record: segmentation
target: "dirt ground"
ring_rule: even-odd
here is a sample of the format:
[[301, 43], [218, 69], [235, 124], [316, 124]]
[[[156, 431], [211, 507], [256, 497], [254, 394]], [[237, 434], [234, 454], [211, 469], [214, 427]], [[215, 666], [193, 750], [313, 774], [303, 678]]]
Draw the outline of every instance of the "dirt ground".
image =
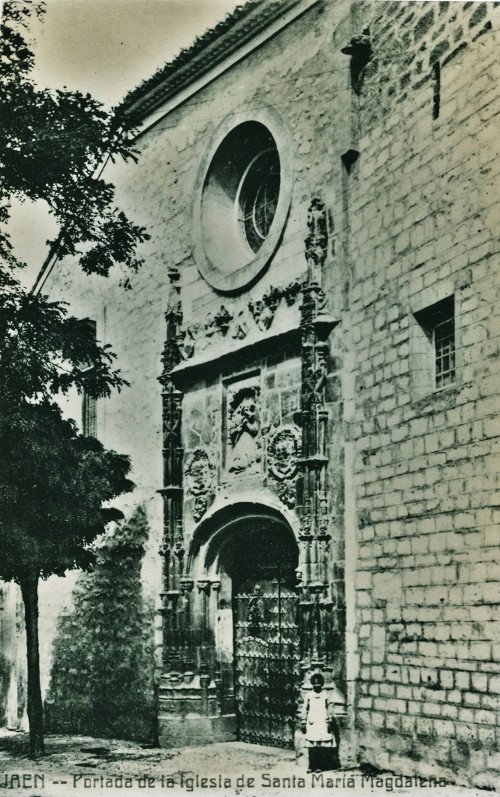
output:
[[359, 797], [393, 794], [414, 795], [418, 797], [484, 797], [485, 791], [455, 786], [441, 782], [420, 782], [390, 773], [369, 773], [358, 770], [312, 774], [307, 773], [307, 761], [302, 757], [297, 760], [293, 752], [237, 742], [189, 748], [165, 750], [122, 741], [75, 736], [46, 736], [46, 757], [36, 762], [28, 757], [28, 734], [3, 732], [0, 736], [0, 795], [7, 797], [123, 797], [127, 795], [150, 797], [185, 797], [191, 795], [240, 795], [246, 797], [257, 795], [296, 797], [344, 795]]

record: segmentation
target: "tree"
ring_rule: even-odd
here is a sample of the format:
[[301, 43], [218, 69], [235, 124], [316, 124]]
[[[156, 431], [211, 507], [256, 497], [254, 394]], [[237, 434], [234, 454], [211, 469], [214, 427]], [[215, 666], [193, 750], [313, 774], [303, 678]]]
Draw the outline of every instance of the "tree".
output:
[[111, 350], [97, 342], [88, 320], [71, 317], [63, 304], [23, 291], [16, 272], [21, 267], [10, 242], [7, 226], [12, 198], [44, 201], [59, 224], [60, 234], [52, 244], [52, 254], [77, 258], [84, 272], [106, 275], [114, 265], [136, 270], [141, 266], [136, 246], [148, 238], [144, 229], [132, 223], [114, 204], [114, 187], [102, 179], [102, 168], [108, 158], [135, 158], [125, 130], [92, 97], [76, 92], [39, 90], [32, 78], [34, 58], [26, 37], [30, 19], [43, 13], [43, 6], [30, 0], [4, 3], [0, 47], [0, 315], [0, 578], [19, 582], [25, 606], [28, 668], [28, 708], [31, 755], [43, 755], [43, 714], [39, 676], [38, 631], [38, 580], [53, 574], [63, 575], [70, 568], [91, 568], [94, 558], [92, 543], [110, 521], [120, 519], [121, 513], [106, 504], [130, 488], [128, 458], [105, 449], [96, 439], [81, 437], [73, 421], [65, 419], [54, 397], [73, 388], [99, 398], [125, 383], [114, 368]]
[[106, 112], [98, 101], [79, 92], [42, 90], [35, 85], [32, 76], [34, 56], [26, 38], [28, 27], [32, 19], [43, 15], [43, 4], [32, 0], [9, 0], [4, 2], [0, 45], [0, 183], [0, 257], [7, 263], [18, 265], [6, 227], [12, 198], [44, 201], [60, 226], [59, 238], [51, 244], [58, 256], [78, 256], [84, 272], [108, 275], [113, 264], [120, 264], [134, 271], [142, 264], [136, 253], [137, 244], [148, 238], [145, 230], [129, 221], [125, 214], [114, 205], [114, 187], [102, 178], [102, 169], [109, 158], [135, 159], [135, 152], [130, 144], [129, 132], [121, 123], [116, 114]]
[[0, 578], [19, 582], [25, 607], [28, 672], [28, 710], [31, 752], [34, 757], [43, 754], [43, 714], [39, 675], [37, 581], [52, 574], [62, 575], [69, 569], [91, 567], [95, 558], [91, 544], [110, 521], [121, 519], [121, 511], [102, 505], [134, 486], [127, 478], [129, 458], [106, 450], [97, 439], [80, 436], [73, 421], [64, 419], [61, 410], [51, 397], [75, 387], [97, 397], [108, 395], [113, 387], [121, 388], [123, 382], [119, 373], [111, 368], [112, 358], [109, 348], [98, 343], [87, 320], [72, 318], [60, 304], [48, 302], [44, 297], [26, 293], [12, 275], [0, 272], [2, 295], [0, 314], [0, 382], [0, 551]]
[[129, 469], [129, 458], [104, 449], [99, 441], [78, 434], [74, 422], [62, 418], [60, 408], [53, 402], [43, 401], [16, 413], [4, 413], [2, 408], [0, 420], [0, 467], [2, 474], [0, 498], [0, 547], [1, 551], [0, 576], [5, 580], [15, 580], [20, 586], [25, 608], [28, 674], [28, 711], [31, 753], [35, 758], [44, 753], [43, 728], [43, 712], [40, 683], [38, 640], [38, 580], [52, 574], [63, 575], [69, 569], [80, 568], [87, 569], [93, 564], [94, 554], [91, 544], [105, 529], [107, 524], [122, 517], [121, 511], [102, 505], [133, 486], [126, 476]]
[[155, 726], [153, 604], [144, 598], [141, 569], [149, 534], [146, 511], [139, 505], [125, 523], [104, 533], [96, 547], [96, 561], [92, 572], [81, 574], [73, 591], [71, 611], [60, 617], [54, 648], [54, 662], [45, 706], [50, 730], [57, 732], [76, 732], [86, 735], [151, 741], [156, 738]]

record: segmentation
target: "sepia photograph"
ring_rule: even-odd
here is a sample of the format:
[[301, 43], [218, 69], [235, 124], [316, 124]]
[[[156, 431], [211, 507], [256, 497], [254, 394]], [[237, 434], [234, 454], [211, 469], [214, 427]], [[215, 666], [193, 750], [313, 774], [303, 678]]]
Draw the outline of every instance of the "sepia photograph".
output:
[[0, 797], [223, 796], [311, 797], [315, 795], [475, 797], [500, 791], [500, 3], [425, 0], [2, 0], [0, 43]]

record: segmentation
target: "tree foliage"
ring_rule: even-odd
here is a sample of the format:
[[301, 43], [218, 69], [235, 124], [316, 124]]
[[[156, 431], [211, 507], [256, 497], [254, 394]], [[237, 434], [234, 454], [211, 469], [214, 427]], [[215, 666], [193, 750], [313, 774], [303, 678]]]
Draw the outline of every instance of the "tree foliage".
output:
[[93, 559], [92, 549], [88, 547], [104, 530], [107, 523], [121, 518], [121, 511], [102, 505], [131, 488], [132, 484], [126, 477], [129, 469], [129, 458], [106, 450], [96, 439], [79, 435], [72, 421], [62, 419], [59, 407], [52, 402], [45, 401], [27, 406], [22, 414], [10, 415], [8, 425], [2, 417], [0, 425], [0, 468], [3, 474], [0, 497], [0, 548], [2, 552], [0, 575], [3, 579], [21, 581], [25, 573], [34, 573], [44, 578], [51, 574], [63, 575], [66, 570], [79, 567], [88, 568]]
[[136, 271], [141, 262], [136, 250], [138, 244], [148, 238], [144, 228], [134, 224], [114, 204], [114, 186], [102, 178], [102, 170], [107, 160], [135, 158], [128, 131], [90, 95], [76, 91], [39, 89], [32, 79], [34, 56], [27, 37], [29, 25], [32, 19], [43, 14], [43, 4], [30, 0], [8, 0], [4, 3], [0, 43], [0, 223], [0, 259], [12, 265], [18, 265], [7, 230], [12, 198], [44, 201], [60, 225], [60, 235], [54, 243], [58, 256], [77, 255], [84, 272], [107, 275], [114, 263]]
[[105, 449], [98, 440], [80, 435], [74, 422], [64, 418], [53, 397], [74, 387], [95, 396], [104, 396], [124, 382], [113, 368], [110, 350], [96, 341], [88, 319], [81, 320], [69, 316], [62, 305], [23, 291], [15, 277], [7, 271], [0, 271], [1, 298], [0, 307], [0, 519], [0, 579], [18, 581], [23, 595], [27, 634], [28, 680], [28, 710], [31, 754], [36, 757], [44, 753], [42, 701], [40, 688], [38, 642], [38, 580], [52, 574], [63, 575], [67, 569], [90, 567], [95, 559], [92, 544], [110, 521], [120, 519], [122, 513], [106, 504], [133, 486], [127, 477], [130, 464], [127, 457]]
[[48, 725], [52, 732], [67, 732], [151, 741], [154, 737], [154, 694], [153, 681], [154, 659], [152, 607], [144, 601], [141, 577], [141, 567], [149, 532], [145, 511], [140, 506], [126, 523], [110, 529], [100, 540], [96, 552], [96, 563], [93, 572], [81, 574], [73, 593], [72, 610], [60, 618], [55, 644], [50, 688], [47, 699]]
[[72, 387], [96, 397], [108, 396], [112, 388], [119, 388], [125, 383], [118, 371], [111, 369], [114, 357], [108, 344], [101, 344], [96, 340], [93, 326], [88, 319], [79, 319], [69, 315], [64, 303], [50, 302], [45, 296], [25, 292], [17, 279], [9, 270], [0, 270], [0, 377], [1, 381], [0, 404], [4, 413], [22, 412], [27, 403], [47, 399], [60, 392], [65, 393]]
[[102, 172], [108, 158], [136, 158], [125, 129], [87, 93], [41, 89], [33, 81], [34, 55], [27, 37], [31, 20], [43, 14], [43, 5], [33, 0], [8, 0], [4, 2], [0, 44], [0, 301], [0, 578], [19, 582], [23, 596], [27, 631], [28, 689], [31, 752], [34, 757], [43, 753], [43, 715], [39, 674], [38, 633], [38, 579], [74, 568], [88, 569], [95, 559], [93, 543], [110, 522], [123, 516], [108, 503], [134, 486], [127, 477], [130, 465], [127, 457], [105, 449], [98, 440], [80, 435], [74, 422], [65, 418], [53, 398], [72, 389], [100, 398], [124, 384], [108, 346], [98, 343], [89, 320], [70, 317], [64, 304], [24, 290], [18, 279], [19, 262], [9, 237], [8, 228], [12, 200], [44, 201], [59, 225], [59, 236], [52, 244], [51, 255], [78, 260], [84, 272], [107, 276], [114, 265], [137, 271], [141, 262], [136, 248], [149, 237], [143, 228], [130, 221], [114, 204], [114, 186], [103, 179]]

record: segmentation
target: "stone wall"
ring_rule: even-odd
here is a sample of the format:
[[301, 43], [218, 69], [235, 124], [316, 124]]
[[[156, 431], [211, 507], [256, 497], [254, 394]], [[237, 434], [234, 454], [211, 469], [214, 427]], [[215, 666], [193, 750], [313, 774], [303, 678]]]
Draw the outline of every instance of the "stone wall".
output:
[[[70, 299], [73, 311], [96, 319], [98, 337], [111, 345], [117, 356], [117, 364], [131, 387], [97, 405], [98, 436], [106, 446], [131, 455], [136, 491], [118, 502], [126, 514], [140, 501], [146, 506], [151, 530], [143, 568], [146, 590], [158, 597], [162, 591], [159, 549], [163, 529], [161, 497], [156, 492], [161, 486], [161, 390], [157, 380], [161, 372], [161, 355], [165, 332], [164, 317], [169, 292], [168, 271], [173, 266], [180, 270], [185, 354], [223, 353], [267, 334], [276, 335], [299, 322], [300, 287], [305, 275], [304, 239], [307, 233], [307, 211], [313, 196], [322, 196], [327, 203], [329, 224], [328, 266], [336, 257], [335, 207], [341, 211], [341, 192], [336, 175], [340, 173], [339, 146], [345, 139], [343, 115], [339, 111], [346, 99], [346, 87], [331, 81], [332, 69], [347, 69], [347, 61], [339, 49], [349, 35], [349, 20], [343, 21], [337, 34], [339, 47], [331, 47], [332, 25], [321, 4], [180, 107], [137, 139], [141, 165], [113, 167], [108, 176], [117, 184], [118, 199], [134, 219], [147, 227], [153, 238], [144, 248], [145, 264], [138, 276], [131, 275], [127, 290], [118, 274], [107, 279], [80, 275], [71, 262], [58, 264], [42, 288], [55, 298]], [[282, 241], [270, 266], [258, 282], [241, 296], [217, 295], [200, 277], [194, 258], [193, 202], [204, 159], [214, 135], [225, 118], [235, 111], [251, 116], [260, 107], [275, 109], [292, 140], [290, 151], [294, 174], [292, 201]], [[280, 425], [293, 425], [299, 399], [300, 371], [298, 342], [295, 351], [257, 357], [251, 367], [261, 371], [262, 389], [263, 464], [267, 454], [267, 444]], [[186, 390], [184, 434], [186, 468], [196, 451], [208, 447], [217, 483], [224, 479], [219, 438], [222, 431], [221, 384], [210, 386], [209, 381]], [[342, 401], [339, 378], [342, 365], [342, 341], [337, 339], [328, 382], [328, 404], [332, 409], [328, 442], [336, 460], [328, 473], [332, 483], [331, 516], [341, 520], [343, 500], [341, 429]], [[338, 563], [332, 577], [342, 600], [342, 535], [335, 540]], [[344, 302], [344, 280], [334, 280], [341, 290], [330, 293], [330, 305], [337, 316]], [[186, 540], [194, 526], [194, 498], [186, 488]], [[276, 495], [282, 488], [262, 473], [260, 488]], [[230, 378], [249, 367], [248, 358], [224, 374]], [[68, 414], [79, 417], [78, 398], [68, 405]], [[317, 114], [317, 95], [332, 98]], [[50, 666], [50, 655], [44, 658], [44, 669]], [[219, 320], [231, 315], [227, 327]]]
[[[498, 544], [498, 349], [500, 272], [498, 265], [499, 178], [497, 121], [500, 68], [497, 60], [499, 15], [493, 3], [384, 3], [377, 7], [370, 25], [373, 58], [365, 71], [360, 102], [360, 159], [349, 179], [349, 192], [352, 277], [349, 324], [355, 355], [355, 409], [349, 419], [349, 435], [356, 445], [355, 474], [359, 536], [357, 587], [358, 634], [361, 663], [356, 715], [361, 757], [378, 766], [428, 773], [437, 764], [452, 778], [471, 778], [475, 785], [489, 787], [498, 782], [499, 636], [498, 612], [500, 563]], [[425, 368], [414, 345], [423, 309], [454, 295], [456, 334], [456, 384], [437, 393], [425, 384]], [[438, 62], [440, 86], [435, 85]]]
[[[329, 313], [338, 323], [330, 337], [327, 381], [329, 514], [335, 538], [330, 579], [343, 585], [345, 527], [347, 662], [345, 669], [351, 722], [357, 731], [359, 761], [404, 772], [436, 773], [490, 787], [498, 775], [499, 631], [495, 615], [499, 586], [497, 482], [498, 304], [498, 138], [495, 122], [498, 94], [498, 11], [495, 4], [414, 2], [320, 3], [163, 118], [138, 138], [140, 165], [115, 170], [119, 198], [135, 220], [148, 226], [153, 238], [144, 250], [146, 263], [127, 291], [114, 279], [80, 277], [68, 264], [58, 266], [46, 284], [52, 295], [72, 299], [73, 308], [97, 319], [99, 336], [111, 344], [131, 388], [98, 405], [98, 432], [104, 444], [131, 455], [136, 492], [122, 501], [123, 509], [144, 501], [152, 530], [143, 574], [151, 594], [162, 591], [158, 547], [162, 535], [161, 408], [159, 385], [169, 268], [179, 269], [186, 361], [210, 357], [216, 366], [185, 391], [183, 439], [186, 451], [185, 531], [188, 539], [200, 512], [207, 512], [218, 487], [224, 487], [224, 390], [247, 369], [259, 369], [263, 464], [272, 430], [294, 422], [300, 376], [297, 351], [272, 352], [238, 361], [238, 347], [298, 325], [300, 299], [296, 287], [305, 276], [304, 241], [311, 198], [321, 196], [327, 211], [328, 240], [324, 271]], [[291, 203], [282, 241], [267, 271], [241, 295], [220, 295], [201, 280], [194, 257], [193, 205], [204, 159], [220, 126], [230, 114], [248, 115], [272, 107], [289, 134], [294, 177]], [[437, 304], [454, 296], [457, 359], [455, 384], [437, 392], [429, 382], [428, 317]], [[362, 61], [340, 51], [364, 31]], [[230, 349], [235, 352], [232, 367], [219, 363]], [[199, 493], [199, 470], [212, 486]]]

